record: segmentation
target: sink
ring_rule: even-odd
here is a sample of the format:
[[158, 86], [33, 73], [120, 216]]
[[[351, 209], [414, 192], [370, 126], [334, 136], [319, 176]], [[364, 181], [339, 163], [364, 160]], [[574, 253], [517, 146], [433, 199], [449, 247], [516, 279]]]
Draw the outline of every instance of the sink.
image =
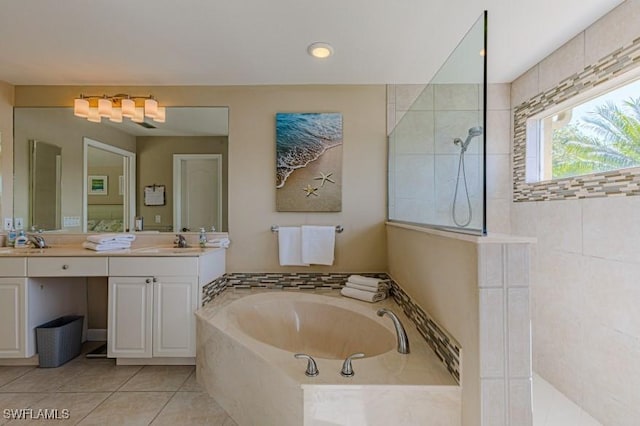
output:
[[132, 251], [136, 253], [155, 254], [178, 254], [199, 253], [203, 251], [203, 249], [199, 247], [189, 247], [185, 248], [171, 247], [147, 247], [138, 249]]

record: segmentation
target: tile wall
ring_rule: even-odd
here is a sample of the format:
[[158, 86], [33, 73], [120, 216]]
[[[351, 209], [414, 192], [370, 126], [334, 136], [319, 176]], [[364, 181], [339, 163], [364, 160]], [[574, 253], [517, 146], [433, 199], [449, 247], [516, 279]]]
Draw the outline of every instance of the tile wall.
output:
[[[455, 188], [459, 155], [459, 149], [453, 143], [454, 137], [465, 138], [470, 127], [476, 126], [480, 119], [483, 100], [481, 86], [474, 85], [388, 85], [387, 90], [387, 133], [391, 133], [400, 120], [404, 121], [390, 148], [395, 156], [396, 161], [390, 165], [389, 217], [397, 220], [420, 223], [435, 223], [448, 226], [455, 226], [451, 219], [451, 204]], [[487, 141], [487, 231], [494, 233], [508, 233], [510, 229], [510, 122], [510, 84], [490, 84], [488, 88], [486, 137]], [[474, 211], [479, 211], [481, 204], [482, 159], [480, 145], [473, 140], [465, 156], [465, 161], [471, 199]], [[481, 216], [475, 215], [471, 227], [481, 228]]]
[[[637, 305], [640, 300], [640, 252], [637, 245], [640, 240], [640, 197], [609, 196], [593, 199], [522, 202], [512, 204], [511, 222], [514, 234], [537, 236], [538, 243], [532, 262], [531, 306], [533, 333], [533, 365], [536, 372], [602, 423], [614, 425], [635, 425], [640, 417], [640, 312]], [[625, 46], [638, 42], [640, 35], [640, 0], [627, 0], [514, 81], [512, 85], [512, 106], [517, 106], [557, 85], [566, 78]]]

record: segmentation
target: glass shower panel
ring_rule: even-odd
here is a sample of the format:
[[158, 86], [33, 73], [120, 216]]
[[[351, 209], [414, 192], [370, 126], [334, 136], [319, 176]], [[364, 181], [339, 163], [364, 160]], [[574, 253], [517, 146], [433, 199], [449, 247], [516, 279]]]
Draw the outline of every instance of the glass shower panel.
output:
[[[486, 234], [485, 205], [485, 132], [486, 54], [486, 11], [468, 32], [440, 69], [402, 116], [389, 137], [388, 191], [389, 199], [388, 220], [441, 228], [468, 233]], [[403, 112], [396, 110], [397, 116]]]

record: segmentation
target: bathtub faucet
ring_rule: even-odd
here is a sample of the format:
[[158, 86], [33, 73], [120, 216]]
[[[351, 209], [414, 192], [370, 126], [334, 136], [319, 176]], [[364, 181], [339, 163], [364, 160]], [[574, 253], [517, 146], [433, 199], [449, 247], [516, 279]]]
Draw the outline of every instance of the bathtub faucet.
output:
[[406, 354], [410, 353], [409, 342], [406, 332], [401, 322], [394, 312], [388, 309], [384, 308], [377, 311], [377, 315], [381, 317], [387, 314], [392, 320], [396, 331], [397, 337], [397, 351], [402, 354]]
[[300, 353], [298, 353], [293, 356], [298, 359], [303, 358], [308, 360], [307, 368], [304, 374], [310, 377], [314, 377], [318, 375], [319, 373], [315, 360], [310, 356], [306, 354]]

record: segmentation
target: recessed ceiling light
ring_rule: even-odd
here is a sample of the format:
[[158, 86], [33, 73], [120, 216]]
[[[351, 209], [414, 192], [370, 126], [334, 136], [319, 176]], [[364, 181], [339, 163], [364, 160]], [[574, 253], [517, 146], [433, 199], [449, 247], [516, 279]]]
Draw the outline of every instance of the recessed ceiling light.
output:
[[333, 48], [329, 44], [321, 42], [315, 42], [308, 46], [307, 50], [308, 54], [314, 57], [322, 59], [327, 58], [333, 54]]

